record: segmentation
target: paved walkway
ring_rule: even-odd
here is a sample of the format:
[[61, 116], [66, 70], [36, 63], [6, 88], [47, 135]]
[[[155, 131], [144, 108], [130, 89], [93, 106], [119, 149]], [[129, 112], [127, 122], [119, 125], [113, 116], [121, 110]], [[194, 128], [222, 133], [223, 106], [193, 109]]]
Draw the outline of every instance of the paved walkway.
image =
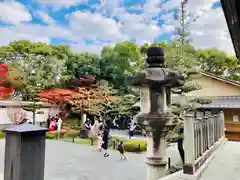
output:
[[[102, 153], [97, 152], [96, 147], [92, 147], [87, 145], [83, 145], [63, 142], [54, 140], [47, 140], [46, 145], [46, 157], [45, 176], [45, 180], [111, 180], [146, 180], [146, 172], [144, 158], [144, 154], [126, 153], [128, 159], [125, 161], [120, 161], [118, 152], [114, 151], [110, 151], [110, 155], [108, 158], [104, 158]], [[178, 163], [180, 159], [175, 145], [168, 148], [167, 155], [172, 158], [172, 163]], [[0, 176], [3, 172], [4, 166], [4, 147], [5, 141], [0, 139]]]
[[201, 180], [239, 180], [240, 178], [240, 142], [227, 142], [223, 147], [223, 148], [219, 150], [214, 158], [208, 167], [205, 171], [200, 179]]

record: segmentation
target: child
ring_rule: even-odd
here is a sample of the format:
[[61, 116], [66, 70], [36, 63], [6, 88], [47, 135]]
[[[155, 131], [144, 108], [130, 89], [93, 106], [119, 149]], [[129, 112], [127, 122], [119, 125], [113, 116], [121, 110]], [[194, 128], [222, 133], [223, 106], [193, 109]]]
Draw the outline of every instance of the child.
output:
[[103, 143], [101, 135], [98, 135], [98, 149], [100, 153], [102, 150], [102, 145]]
[[118, 150], [121, 156], [121, 161], [122, 159], [126, 160], [126, 158], [124, 154], [124, 150], [123, 141], [120, 141], [118, 145], [117, 151]]

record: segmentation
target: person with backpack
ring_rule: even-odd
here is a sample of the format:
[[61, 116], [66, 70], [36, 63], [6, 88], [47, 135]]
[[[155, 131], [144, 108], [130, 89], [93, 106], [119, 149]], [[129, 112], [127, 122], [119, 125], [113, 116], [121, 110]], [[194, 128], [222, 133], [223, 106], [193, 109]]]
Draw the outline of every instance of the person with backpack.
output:
[[103, 132], [103, 137], [102, 138], [103, 142], [102, 147], [104, 151], [104, 157], [108, 157], [109, 155], [108, 151], [108, 147], [109, 133], [110, 132], [109, 123], [105, 123], [104, 125]]

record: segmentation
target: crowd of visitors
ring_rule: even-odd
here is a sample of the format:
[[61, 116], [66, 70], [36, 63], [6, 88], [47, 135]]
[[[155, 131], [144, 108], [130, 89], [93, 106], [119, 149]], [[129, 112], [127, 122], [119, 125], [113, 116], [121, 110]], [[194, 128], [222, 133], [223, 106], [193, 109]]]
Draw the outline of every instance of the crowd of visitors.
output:
[[[98, 120], [92, 121], [88, 119], [84, 122], [83, 128], [84, 127], [85, 130], [87, 130], [88, 137], [91, 139], [92, 138], [97, 138], [97, 147], [99, 152], [102, 152], [103, 150], [104, 156], [104, 157], [108, 157], [109, 156], [108, 149], [109, 136], [110, 132], [110, 127], [112, 126], [112, 122], [111, 120], [107, 120], [103, 122], [102, 120]], [[135, 120], [134, 122], [133, 118], [129, 124], [129, 138], [131, 138], [134, 136], [134, 132], [136, 127], [137, 126]], [[122, 141], [118, 141], [116, 145], [117, 145], [117, 149], [122, 157], [120, 158], [125, 160], [126, 158], [124, 154], [124, 145]]]
[[49, 131], [52, 131], [59, 130], [57, 131], [61, 130], [62, 126], [62, 120], [59, 114], [58, 115], [51, 117], [49, 116], [47, 120], [47, 126]]
[[89, 138], [93, 138], [97, 137], [98, 141], [98, 149], [101, 153], [103, 150], [104, 154], [104, 157], [108, 157], [109, 156], [108, 149], [108, 144], [110, 128], [110, 124], [109, 121], [104, 122], [104, 123], [100, 120], [95, 120], [94, 123], [91, 123], [89, 119], [84, 123], [85, 130], [86, 128], [88, 131], [88, 136]]

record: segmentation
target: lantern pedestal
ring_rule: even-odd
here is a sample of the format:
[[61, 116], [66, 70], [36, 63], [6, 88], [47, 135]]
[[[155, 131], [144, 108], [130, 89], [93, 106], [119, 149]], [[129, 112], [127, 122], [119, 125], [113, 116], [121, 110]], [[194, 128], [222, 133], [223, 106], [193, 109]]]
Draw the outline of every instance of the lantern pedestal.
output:
[[146, 62], [147, 68], [143, 71], [133, 77], [129, 77], [128, 79], [131, 85], [135, 86], [140, 88], [141, 111], [137, 117], [139, 123], [143, 122], [145, 125], [145, 129], [147, 137], [147, 151], [146, 155], [147, 175], [147, 180], [158, 180], [166, 175], [167, 166], [166, 147], [166, 142], [165, 137], [167, 132], [171, 126], [171, 116], [169, 111], [171, 104], [171, 88], [180, 86], [184, 84], [184, 79], [179, 72], [164, 68], [164, 52], [162, 48], [153, 44], [147, 51], [147, 57]]

